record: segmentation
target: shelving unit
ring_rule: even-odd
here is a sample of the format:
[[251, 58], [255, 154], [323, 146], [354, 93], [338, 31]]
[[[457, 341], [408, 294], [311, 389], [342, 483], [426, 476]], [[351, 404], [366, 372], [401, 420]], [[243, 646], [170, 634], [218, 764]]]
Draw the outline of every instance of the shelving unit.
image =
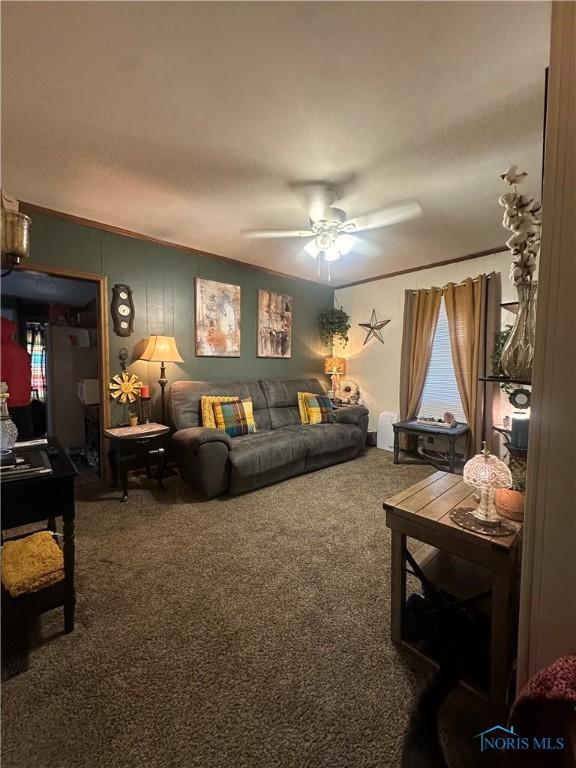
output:
[[509, 383], [521, 385], [531, 385], [531, 380], [523, 379], [516, 379], [504, 376], [487, 376], [483, 377], [479, 377], [479, 380], [482, 381], [498, 383]]

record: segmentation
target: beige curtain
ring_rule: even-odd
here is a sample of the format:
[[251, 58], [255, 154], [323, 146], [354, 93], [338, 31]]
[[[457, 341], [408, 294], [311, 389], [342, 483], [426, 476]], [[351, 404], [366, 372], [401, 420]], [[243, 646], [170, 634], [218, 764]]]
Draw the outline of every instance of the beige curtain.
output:
[[401, 361], [400, 411], [401, 421], [417, 416], [420, 405], [434, 339], [442, 293], [441, 289], [433, 288], [431, 290], [405, 291], [405, 304], [403, 338]]
[[474, 279], [468, 278], [460, 284], [449, 283], [444, 289], [444, 297], [450, 335], [452, 357], [459, 391], [463, 408], [470, 431], [467, 449], [469, 456], [480, 449], [485, 426], [483, 422], [483, 384], [478, 378], [484, 374], [486, 348], [485, 327], [487, 291], [488, 277], [484, 274]]

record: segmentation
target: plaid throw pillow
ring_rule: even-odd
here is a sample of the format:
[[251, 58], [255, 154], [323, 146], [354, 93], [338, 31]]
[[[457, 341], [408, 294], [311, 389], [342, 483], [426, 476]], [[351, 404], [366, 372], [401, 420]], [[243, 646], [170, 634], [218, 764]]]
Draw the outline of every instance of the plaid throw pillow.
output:
[[300, 418], [302, 424], [309, 424], [309, 418], [307, 409], [306, 404], [306, 396], [315, 397], [314, 393], [304, 392], [297, 392], [298, 406]]
[[327, 395], [317, 395], [305, 394], [304, 399], [308, 417], [308, 424], [333, 423], [335, 420], [332, 403]]
[[201, 397], [201, 421], [203, 427], [216, 428], [216, 423], [215, 423], [213, 407], [212, 406], [214, 402], [229, 402], [241, 399], [237, 396], [208, 396], [206, 395]]
[[231, 402], [215, 402], [212, 404], [216, 428], [227, 432], [232, 438], [250, 433], [256, 432], [256, 427], [253, 414], [253, 406], [252, 401], [248, 399], [243, 401], [238, 399]]

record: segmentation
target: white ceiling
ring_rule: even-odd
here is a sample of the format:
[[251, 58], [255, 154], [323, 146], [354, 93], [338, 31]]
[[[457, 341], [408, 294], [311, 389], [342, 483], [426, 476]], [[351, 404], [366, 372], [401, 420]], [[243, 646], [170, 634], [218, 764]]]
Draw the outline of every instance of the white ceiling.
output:
[[540, 183], [544, 71], [548, 60], [549, 4], [528, 2], [368, 2], [174, 2], [2, 2], [3, 187], [19, 199], [313, 280], [317, 269], [299, 240], [253, 241], [241, 237], [244, 228], [300, 228], [308, 224], [306, 214], [288, 183], [313, 179], [344, 183], [342, 205], [352, 217], [400, 200], [416, 198], [425, 210], [422, 218], [365, 234], [359, 247], [334, 265], [334, 283], [338, 284], [499, 246], [506, 240], [497, 199], [504, 187], [497, 175], [514, 162], [530, 173], [527, 191], [538, 194]]

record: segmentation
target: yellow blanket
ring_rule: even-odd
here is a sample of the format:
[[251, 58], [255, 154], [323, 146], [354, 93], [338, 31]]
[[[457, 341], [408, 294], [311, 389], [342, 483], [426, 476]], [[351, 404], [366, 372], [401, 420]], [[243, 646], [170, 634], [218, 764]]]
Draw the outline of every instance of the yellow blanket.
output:
[[22, 594], [36, 591], [64, 579], [64, 565], [62, 551], [52, 536], [48, 531], [40, 531], [24, 538], [16, 540], [8, 541], [2, 546], [2, 563], [1, 572], [2, 584], [12, 597], [16, 597]]

